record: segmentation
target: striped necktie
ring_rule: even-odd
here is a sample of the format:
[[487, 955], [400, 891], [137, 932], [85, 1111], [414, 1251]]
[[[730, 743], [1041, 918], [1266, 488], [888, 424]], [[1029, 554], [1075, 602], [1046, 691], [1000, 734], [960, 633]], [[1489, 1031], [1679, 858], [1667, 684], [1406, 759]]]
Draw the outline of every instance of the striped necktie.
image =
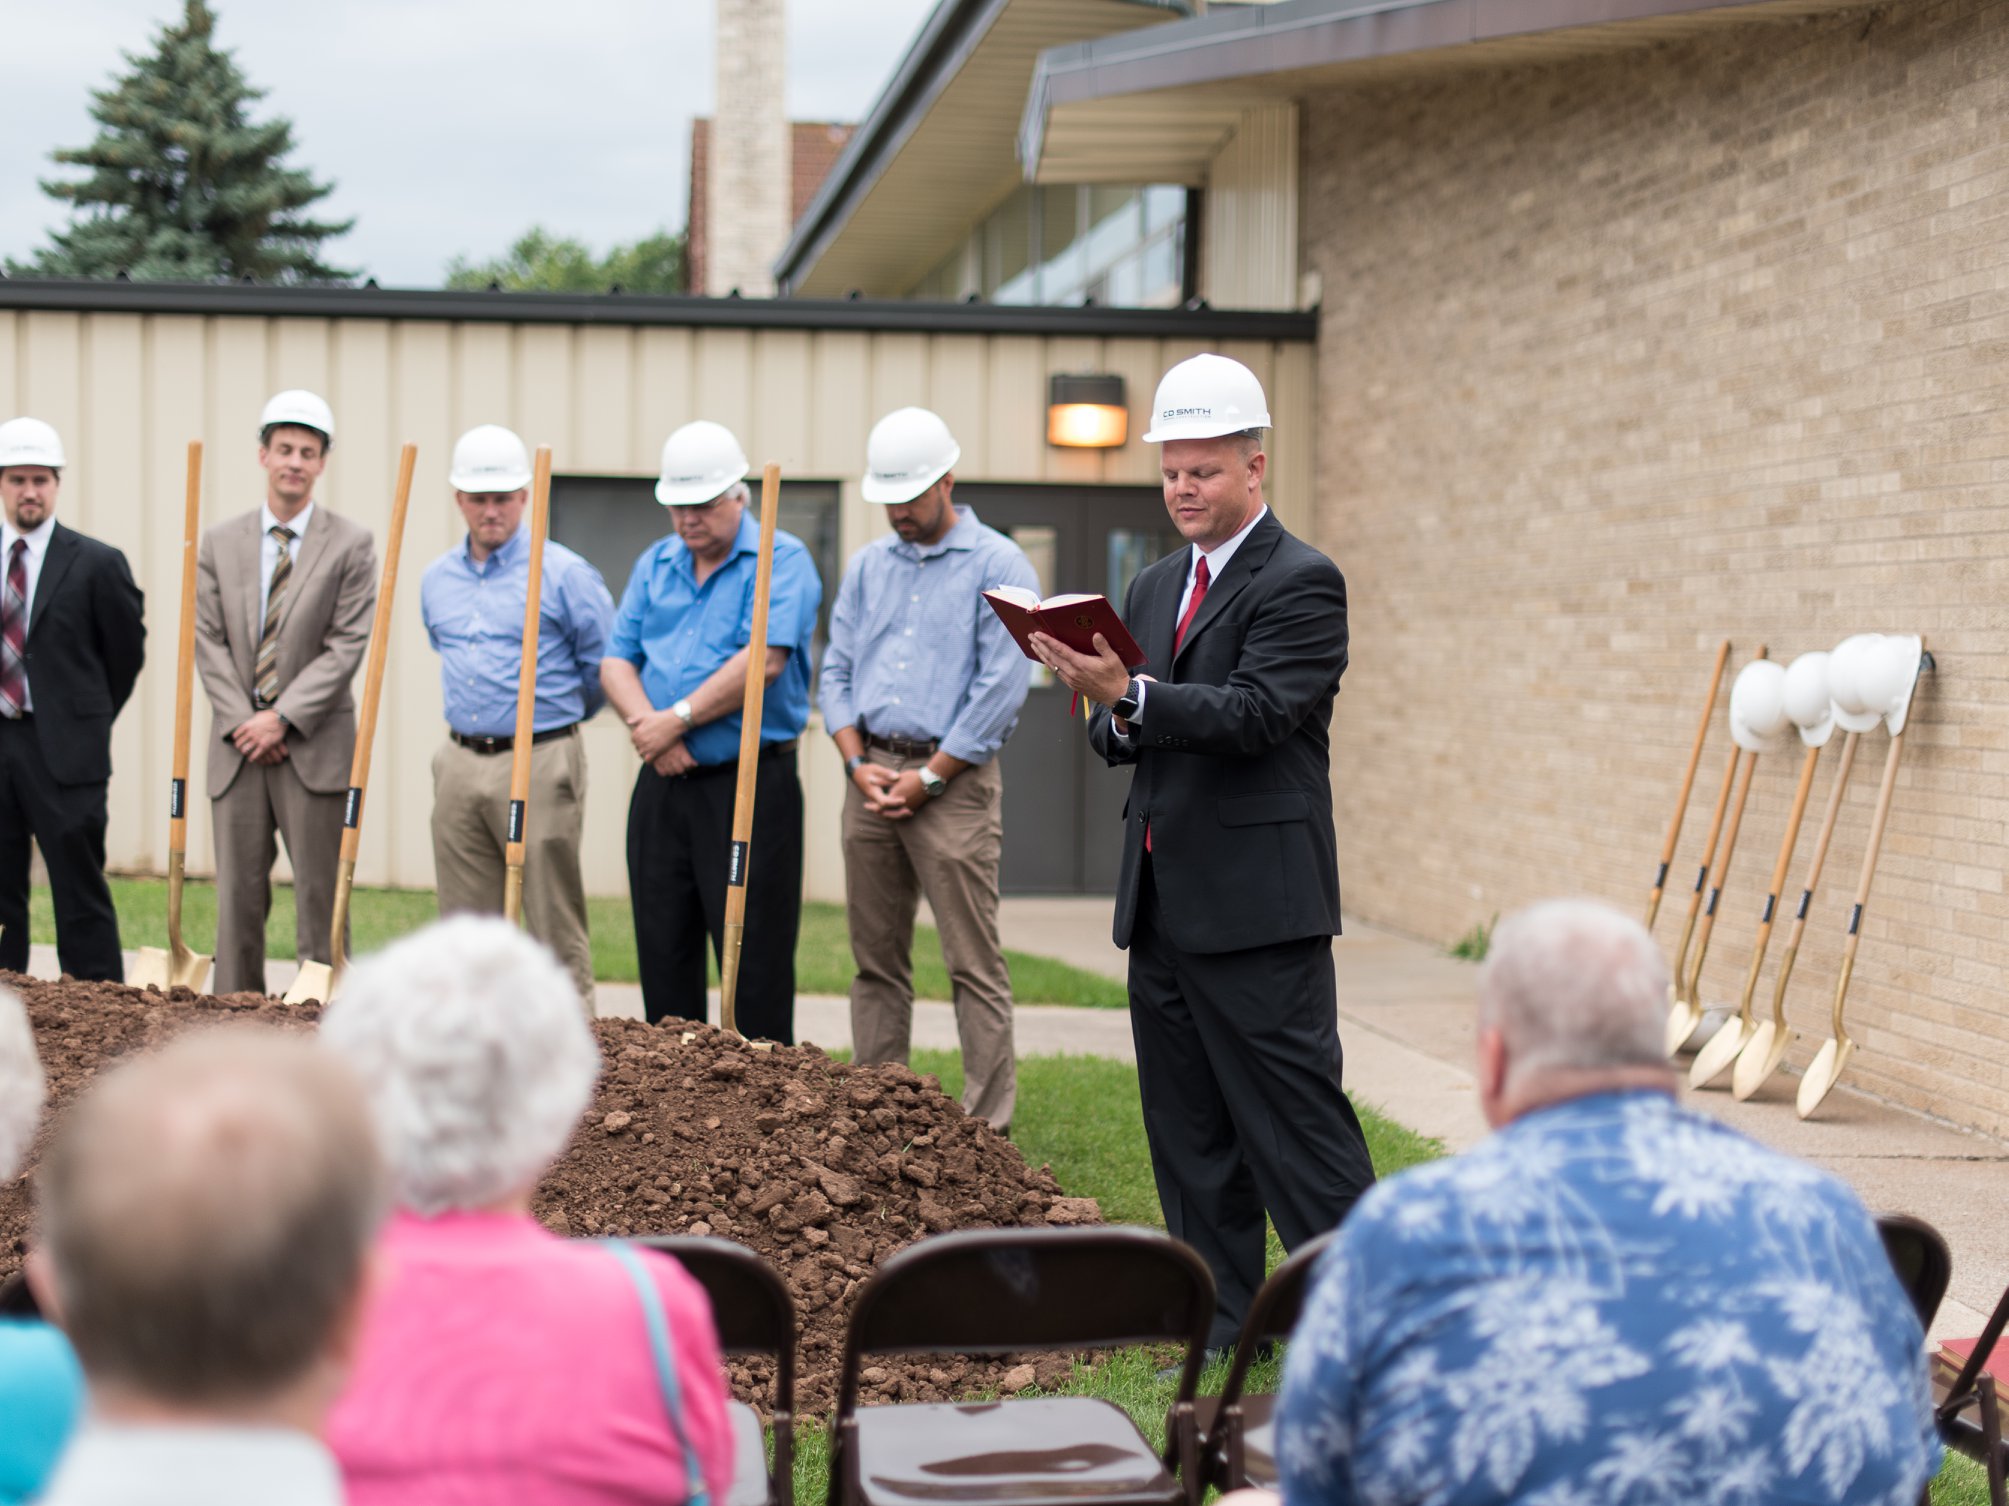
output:
[[270, 581], [262, 630], [255, 665], [255, 689], [259, 708], [267, 708], [275, 704], [279, 691], [277, 667], [278, 649], [278, 625], [283, 612], [285, 595], [292, 571], [290, 544], [296, 536], [292, 529], [275, 525], [268, 533], [278, 544], [279, 552]]
[[28, 546], [26, 539], [16, 538], [10, 551], [4, 582], [0, 587], [0, 718], [17, 719], [25, 709], [27, 690], [25, 663], [25, 645], [27, 625], [26, 597], [27, 585], [25, 559]]

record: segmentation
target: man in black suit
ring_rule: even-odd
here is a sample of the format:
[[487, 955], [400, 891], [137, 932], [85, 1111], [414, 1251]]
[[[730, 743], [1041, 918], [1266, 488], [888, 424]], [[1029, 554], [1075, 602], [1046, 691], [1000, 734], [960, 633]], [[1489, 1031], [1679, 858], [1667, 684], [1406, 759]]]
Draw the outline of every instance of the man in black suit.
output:
[[29, 959], [28, 901], [31, 836], [40, 848], [49, 874], [62, 971], [80, 979], [123, 980], [118, 920], [104, 873], [111, 726], [134, 686], [144, 658], [143, 598], [120, 551], [53, 521], [64, 457], [57, 431], [37, 419], [20, 417], [0, 425], [0, 735], [0, 968], [25, 973]]
[[1113, 764], [1133, 764], [1113, 936], [1130, 954], [1128, 988], [1147, 1135], [1167, 1229], [1202, 1253], [1214, 1272], [1219, 1300], [1210, 1345], [1231, 1345], [1264, 1274], [1265, 1210], [1289, 1249], [1335, 1226], [1374, 1178], [1358, 1119], [1342, 1090], [1331, 938], [1341, 929], [1327, 736], [1348, 642], [1344, 577], [1329, 558], [1287, 533], [1262, 502], [1267, 401], [1253, 372], [1219, 355], [1198, 355], [1161, 381], [1146, 442], [1161, 443], [1165, 504], [1187, 547], [1143, 569], [1127, 593], [1123, 617], [1149, 658], [1135, 678], [1098, 635], [1093, 658], [1042, 634], [1032, 641], [1059, 678], [1095, 703], [1090, 741]]

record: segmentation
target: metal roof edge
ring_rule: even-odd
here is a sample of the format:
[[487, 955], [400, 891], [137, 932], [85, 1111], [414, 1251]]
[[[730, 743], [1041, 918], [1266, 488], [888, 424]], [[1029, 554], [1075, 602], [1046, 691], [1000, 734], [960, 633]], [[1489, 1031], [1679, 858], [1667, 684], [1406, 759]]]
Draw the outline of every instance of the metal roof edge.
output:
[[999, 334], [1311, 342], [1317, 335], [1317, 312], [1028, 306], [879, 299], [758, 299], [626, 294], [573, 294], [228, 284], [149, 283], [0, 277], [0, 312], [72, 312], [616, 326], [967, 334]]

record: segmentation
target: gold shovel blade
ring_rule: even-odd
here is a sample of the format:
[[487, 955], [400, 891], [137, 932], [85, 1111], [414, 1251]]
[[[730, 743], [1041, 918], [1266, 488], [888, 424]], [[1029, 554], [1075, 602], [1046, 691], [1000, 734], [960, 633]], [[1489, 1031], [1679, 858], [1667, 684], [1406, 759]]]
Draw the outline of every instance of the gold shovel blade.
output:
[[173, 984], [170, 952], [162, 948], [142, 947], [138, 952], [126, 980], [129, 986], [140, 989], [152, 988], [164, 992]]
[[327, 1003], [333, 991], [333, 973], [329, 964], [307, 961], [300, 964], [296, 977], [282, 1000], [289, 1005], [299, 1005], [311, 1002]]
[[206, 992], [212, 964], [212, 957], [182, 948], [170, 953], [169, 960], [170, 981], [174, 986], [185, 987], [198, 994]]
[[1666, 1052], [1669, 1057], [1677, 1055], [1686, 1045], [1702, 1022], [1703, 1010], [1691, 1001], [1675, 997], [1668, 1018], [1665, 1040]]
[[1699, 1089], [1711, 1083], [1736, 1060], [1750, 1038], [1751, 1023], [1740, 1015], [1730, 1016], [1701, 1048], [1693, 1060], [1689, 1075], [1689, 1087]]
[[1746, 1101], [1772, 1076], [1782, 1062], [1789, 1042], [1789, 1033], [1770, 1019], [1757, 1023], [1736, 1062], [1732, 1078], [1733, 1097], [1738, 1101]]
[[1796, 1100], [1797, 1116], [1803, 1120], [1810, 1117], [1837, 1083], [1855, 1049], [1853, 1040], [1830, 1038], [1823, 1045], [1800, 1083]]

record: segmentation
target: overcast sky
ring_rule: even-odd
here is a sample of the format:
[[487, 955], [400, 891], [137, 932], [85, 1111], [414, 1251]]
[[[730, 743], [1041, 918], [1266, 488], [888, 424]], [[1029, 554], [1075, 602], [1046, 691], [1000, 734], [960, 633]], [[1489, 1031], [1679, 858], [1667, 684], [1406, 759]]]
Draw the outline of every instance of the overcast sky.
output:
[[[686, 220], [689, 121], [713, 108], [712, 0], [324, 0], [215, 0], [219, 40], [265, 97], [259, 118], [286, 115], [295, 125], [294, 161], [337, 189], [320, 207], [330, 218], [357, 217], [356, 228], [323, 253], [336, 264], [361, 268], [387, 286], [436, 286], [451, 256], [496, 254], [534, 222], [604, 248]], [[0, 0], [11, 56], [0, 148], [0, 255], [24, 256], [65, 220], [62, 207], [39, 191], [38, 179], [55, 174], [49, 151], [90, 141], [89, 94], [126, 68], [120, 52], [148, 52], [161, 24], [182, 14], [179, 0]], [[857, 120], [875, 98], [935, 0], [788, 0], [787, 104], [792, 118]]]

